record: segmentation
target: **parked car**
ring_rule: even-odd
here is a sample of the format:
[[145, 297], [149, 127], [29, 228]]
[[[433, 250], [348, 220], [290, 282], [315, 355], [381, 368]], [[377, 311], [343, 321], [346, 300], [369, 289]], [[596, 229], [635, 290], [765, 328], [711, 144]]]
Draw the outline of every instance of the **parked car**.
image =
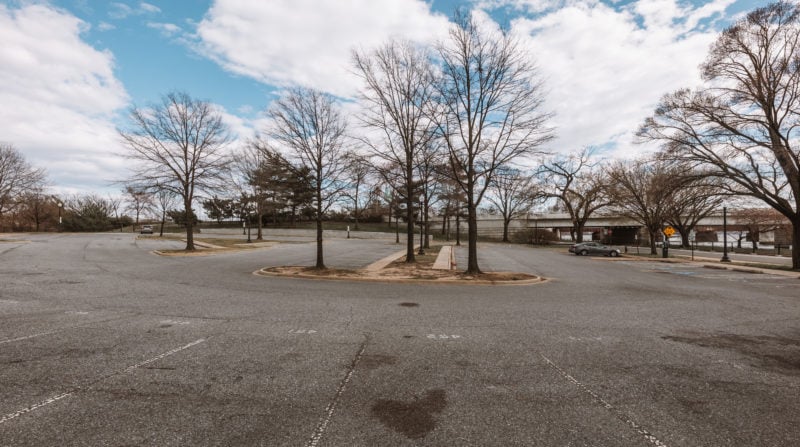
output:
[[586, 242], [572, 245], [568, 251], [577, 255], [585, 256], [593, 254], [599, 254], [607, 256], [616, 257], [620, 255], [619, 249], [601, 244], [596, 242]]
[[153, 234], [153, 229], [152, 225], [143, 225], [140, 230], [140, 234]]

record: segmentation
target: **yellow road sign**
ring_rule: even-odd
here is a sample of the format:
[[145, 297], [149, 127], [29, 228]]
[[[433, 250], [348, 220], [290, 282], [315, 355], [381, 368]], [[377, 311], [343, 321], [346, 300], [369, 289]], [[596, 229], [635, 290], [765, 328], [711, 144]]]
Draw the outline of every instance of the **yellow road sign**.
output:
[[672, 227], [671, 226], [667, 226], [663, 231], [663, 232], [667, 237], [671, 237], [675, 234], [676, 230]]

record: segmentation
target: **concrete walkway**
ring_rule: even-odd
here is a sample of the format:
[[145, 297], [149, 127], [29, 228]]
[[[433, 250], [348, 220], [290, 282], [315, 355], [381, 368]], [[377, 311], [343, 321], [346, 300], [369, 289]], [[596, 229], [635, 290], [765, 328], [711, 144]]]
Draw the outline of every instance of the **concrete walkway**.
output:
[[451, 270], [453, 266], [454, 261], [452, 247], [451, 245], [442, 246], [434, 263], [432, 268], [436, 270]]

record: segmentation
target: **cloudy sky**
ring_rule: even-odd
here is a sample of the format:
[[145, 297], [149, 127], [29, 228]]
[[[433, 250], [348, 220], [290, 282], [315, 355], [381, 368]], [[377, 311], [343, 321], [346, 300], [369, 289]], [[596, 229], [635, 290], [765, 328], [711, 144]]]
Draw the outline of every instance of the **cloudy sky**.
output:
[[147, 106], [168, 91], [179, 90], [219, 105], [234, 132], [245, 139], [263, 124], [263, 111], [286, 86], [303, 85], [318, 88], [348, 100], [360, 88], [348, 65], [352, 48], [370, 48], [394, 36], [430, 44], [445, 37], [454, 8], [463, 7], [516, 33], [535, 59], [547, 90], [547, 109], [554, 112], [558, 138], [547, 147], [552, 152], [570, 152], [591, 144], [605, 150], [609, 157], [629, 157], [648, 149], [631, 144], [632, 133], [665, 92], [699, 83], [698, 68], [718, 32], [743, 14], [765, 3], [757, 0], [231, 0], [132, 1], [54, 0], [50, 1], [0, 0], [0, 142], [13, 144], [35, 165], [46, 168], [56, 192], [112, 191], [120, 187], [111, 184], [127, 175], [116, 128], [124, 125], [130, 106]]

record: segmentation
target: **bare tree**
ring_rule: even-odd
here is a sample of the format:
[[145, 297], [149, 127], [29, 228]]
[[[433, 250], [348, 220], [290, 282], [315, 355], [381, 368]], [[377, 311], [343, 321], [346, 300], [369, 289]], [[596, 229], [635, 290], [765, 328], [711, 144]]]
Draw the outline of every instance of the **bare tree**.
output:
[[680, 187], [682, 182], [677, 172], [669, 168], [668, 164], [658, 160], [639, 159], [629, 163], [618, 161], [611, 164], [607, 170], [609, 178], [608, 186], [608, 193], [613, 199], [617, 212], [642, 224], [648, 232], [651, 250], [651, 254], [657, 254], [656, 245], [656, 240], [664, 225], [670, 197], [676, 189]]
[[792, 259], [793, 269], [800, 269], [800, 191], [800, 153], [795, 146], [800, 115], [800, 72], [797, 59], [800, 52], [800, 5], [794, 2], [778, 2], [756, 9], [724, 31], [712, 46], [708, 58], [701, 68], [705, 84], [696, 90], [680, 90], [664, 97], [652, 117], [647, 119], [638, 134], [645, 140], [662, 142], [671, 155], [705, 167], [709, 174], [730, 180], [724, 185], [730, 194], [751, 196], [760, 199], [789, 219], [793, 226], [792, 237], [794, 249]]
[[432, 116], [436, 123], [438, 135], [444, 142], [450, 162], [451, 177], [465, 193], [468, 222], [468, 260], [466, 274], [480, 274], [477, 255], [477, 210], [496, 170], [501, 166], [510, 165], [515, 159], [533, 154], [539, 147], [552, 138], [552, 131], [545, 126], [550, 114], [542, 112], [543, 96], [541, 85], [535, 82], [536, 73], [529, 57], [514, 38], [505, 32], [493, 32], [482, 28], [470, 17], [464, 14], [457, 14], [448, 40], [437, 47], [441, 68], [441, 78], [437, 85], [438, 94], [437, 109]]
[[271, 132], [273, 138], [288, 149], [298, 165], [306, 167], [310, 170], [314, 192], [314, 207], [317, 235], [317, 250], [315, 269], [325, 269], [323, 257], [323, 218], [327, 211], [340, 197], [343, 187], [343, 159], [346, 124], [345, 120], [339, 111], [333, 97], [313, 89], [303, 88], [293, 88], [285, 95], [273, 103], [269, 110], [269, 115], [273, 121]]
[[[249, 142], [235, 157], [235, 161], [232, 164], [233, 168], [231, 171], [232, 181], [241, 199], [239, 204], [244, 206], [246, 202], [253, 205], [256, 214], [257, 226], [257, 233], [256, 240], [263, 240], [263, 218], [268, 192], [266, 186], [270, 173], [268, 160], [275, 153], [263, 139], [258, 138]], [[249, 219], [249, 215], [244, 217]]]
[[736, 221], [737, 227], [741, 228], [740, 235], [737, 242], [740, 249], [742, 240], [748, 236], [752, 244], [752, 249], [753, 253], [757, 252], [761, 234], [765, 232], [774, 231], [785, 227], [788, 223], [785, 217], [774, 209], [756, 208], [746, 208], [731, 213], [731, 217]]
[[33, 224], [34, 231], [39, 232], [44, 224], [48, 221], [54, 218], [57, 212], [57, 202], [54, 203], [53, 198], [45, 194], [42, 188], [35, 188], [22, 194], [19, 201], [19, 205], [15, 210], [21, 221], [25, 224]]
[[166, 222], [167, 213], [175, 207], [178, 203], [178, 197], [174, 191], [168, 188], [159, 188], [156, 189], [155, 196], [155, 205], [156, 205], [160, 220], [160, 225], [159, 236], [163, 238], [164, 226]]
[[380, 171], [385, 175], [400, 175], [399, 179], [387, 179], [388, 184], [405, 189], [396, 191], [405, 204], [407, 227], [406, 262], [415, 263], [414, 244], [414, 213], [418, 183], [414, 177], [417, 154], [426, 146], [433, 136], [433, 125], [427, 114], [435, 93], [434, 86], [435, 79], [430, 56], [426, 51], [419, 49], [409, 42], [391, 41], [371, 53], [354, 53], [353, 60], [357, 74], [366, 85], [360, 97], [365, 106], [365, 112], [360, 118], [365, 127], [377, 131], [381, 138], [364, 138], [363, 141], [385, 165], [392, 167], [392, 171]]
[[437, 203], [441, 198], [441, 193], [443, 189], [441, 172], [446, 160], [445, 154], [442, 149], [440, 140], [432, 140], [419, 151], [416, 156], [416, 169], [417, 173], [419, 194], [422, 199], [421, 210], [420, 223], [424, 231], [424, 238], [423, 240], [424, 248], [430, 248], [430, 224], [429, 220], [431, 212], [431, 207]]
[[123, 191], [127, 200], [126, 210], [134, 212], [134, 224], [131, 228], [134, 233], [139, 225], [139, 220], [141, 215], [149, 211], [153, 210], [154, 204], [152, 197], [149, 192], [143, 189], [138, 189], [134, 186], [128, 185]]
[[509, 168], [501, 168], [496, 171], [489, 186], [489, 194], [485, 197], [499, 211], [503, 218], [503, 242], [509, 242], [509, 225], [512, 220], [528, 213], [537, 200], [543, 197], [542, 192], [530, 176], [517, 169]]
[[344, 155], [345, 161], [345, 178], [347, 183], [347, 187], [343, 192], [343, 196], [353, 207], [354, 226], [355, 230], [359, 230], [359, 220], [365, 206], [375, 199], [375, 189], [370, 182], [370, 178], [374, 171], [373, 167], [362, 155], [351, 152]]
[[112, 196], [110, 193], [107, 197], [107, 201], [110, 211], [113, 212], [114, 217], [119, 227], [121, 233], [123, 228], [123, 223], [121, 219], [120, 211], [122, 211], [122, 207], [123, 199], [121, 196]]
[[22, 154], [10, 144], [0, 144], [0, 219], [6, 213], [14, 209], [20, 202], [21, 197], [26, 193], [44, 187], [46, 179], [46, 174], [43, 169], [34, 167], [27, 162]]
[[542, 183], [543, 195], [558, 199], [569, 215], [572, 222], [571, 236], [573, 240], [579, 243], [583, 241], [583, 235], [585, 224], [594, 213], [611, 204], [611, 197], [607, 194], [606, 179], [603, 167], [592, 160], [593, 154], [591, 148], [584, 148], [580, 153], [563, 156], [556, 156], [542, 162], [539, 173]]
[[689, 171], [684, 171], [683, 175], [685, 182], [681, 182], [681, 187], [673, 191], [667, 199], [668, 205], [665, 214], [665, 221], [677, 230], [681, 237], [683, 247], [690, 247], [689, 234], [696, 226], [698, 222], [721, 208], [724, 196], [720, 195], [721, 188], [716, 178], [709, 178], [701, 174], [693, 174]]
[[[130, 114], [132, 124], [130, 130], [121, 130], [120, 134], [128, 149], [128, 157], [136, 162], [130, 184], [149, 190], [168, 189], [182, 198], [185, 216], [193, 216], [192, 206], [197, 193], [217, 191], [225, 182], [229, 159], [222, 151], [231, 139], [220, 114], [210, 103], [194, 99], [185, 93], [174, 92], [162, 97], [162, 102], [146, 109], [132, 108]], [[186, 251], [194, 250], [193, 231], [194, 219], [186, 218]]]
[[464, 193], [457, 183], [451, 179], [448, 172], [449, 168], [445, 166], [441, 166], [438, 172], [443, 174], [439, 177], [438, 182], [440, 189], [439, 193], [441, 204], [440, 209], [442, 220], [442, 234], [448, 241], [450, 240], [451, 218], [455, 216], [456, 222], [456, 245], [460, 245], [460, 222], [463, 215], [463, 205], [465, 202]]

